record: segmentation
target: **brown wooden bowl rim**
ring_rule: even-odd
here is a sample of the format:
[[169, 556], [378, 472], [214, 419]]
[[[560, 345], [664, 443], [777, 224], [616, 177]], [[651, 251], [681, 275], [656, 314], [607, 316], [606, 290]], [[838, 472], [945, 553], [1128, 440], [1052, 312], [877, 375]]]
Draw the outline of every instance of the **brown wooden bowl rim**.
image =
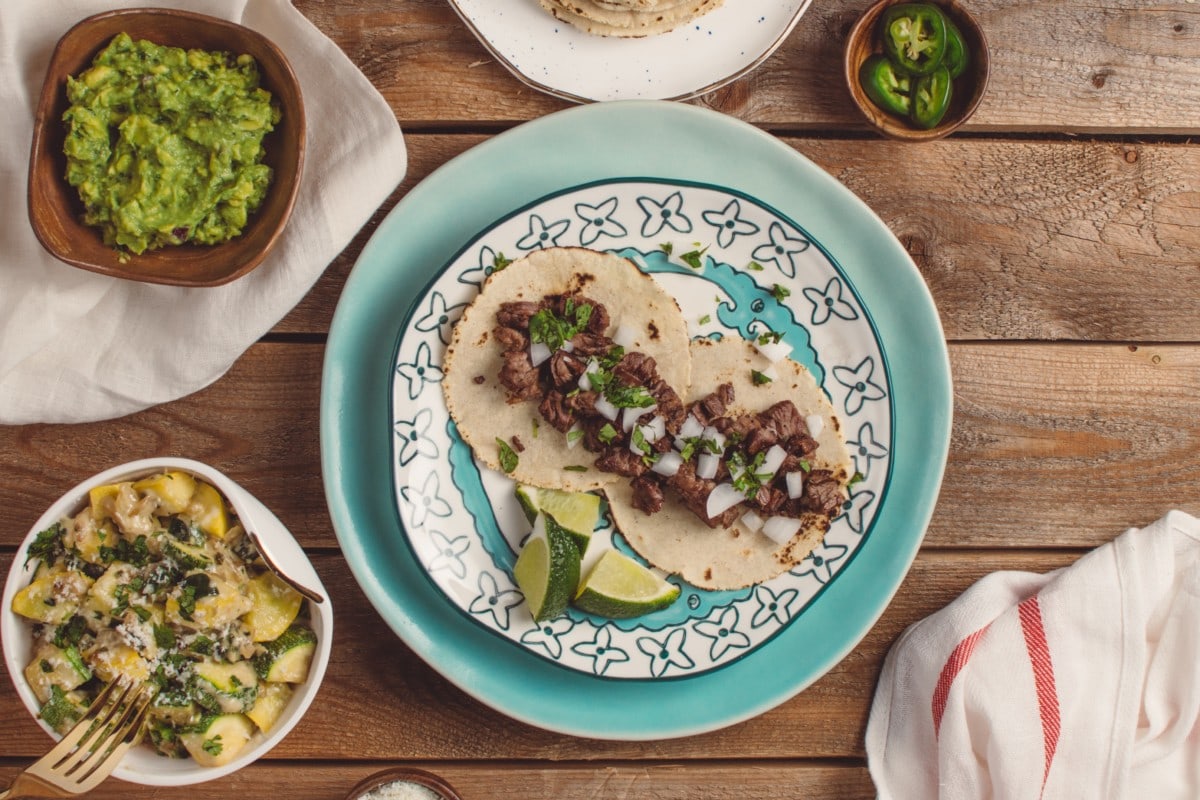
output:
[[[74, 24], [59, 38], [53, 49], [37, 101], [31, 146], [27, 188], [27, 206], [30, 222], [36, 237], [43, 248], [58, 260], [79, 268], [111, 277], [147, 283], [199, 288], [220, 286], [241, 277], [260, 265], [278, 241], [295, 207], [303, 174], [307, 143], [306, 116], [300, 83], [290, 62], [280, 48], [264, 34], [236, 22], [182, 9], [136, 7], [105, 11], [85, 17]], [[88, 37], [92, 29], [113, 18], [151, 18], [155, 17], [183, 20], [223, 31], [234, 31], [254, 41], [269, 56], [288, 87], [274, 85], [269, 87], [282, 102], [288, 92], [294, 95], [288, 129], [295, 138], [295, 158], [287, 161], [286, 168], [295, 175], [286, 189], [274, 182], [263, 205], [269, 202], [271, 192], [286, 191], [275, 219], [261, 218], [257, 224], [268, 227], [261, 245], [230, 265], [229, 269], [208, 279], [135, 270], [128, 265], [140, 256], [128, 254], [130, 262], [120, 263], [117, 248], [112, 248], [112, 262], [92, 260], [63, 251], [44, 228], [44, 215], [60, 216], [54, 206], [36, 201], [35, 179], [41, 160], [56, 157], [48, 152], [49, 118], [58, 104], [57, 92], [67, 73], [57, 76], [65, 47], [81, 37]], [[173, 253], [201, 251], [207, 254], [229, 252], [251, 231], [249, 227], [234, 239], [213, 246], [185, 245], [152, 251], [165, 260]], [[100, 239], [99, 229], [84, 224], [75, 214], [62, 223], [80, 235]], [[107, 39], [93, 43], [93, 56], [112, 38], [110, 33]], [[77, 194], [67, 185], [74, 201], [78, 202]]]
[[[911, 2], [915, 0], [877, 0], [860, 15], [846, 36], [843, 58], [844, 77], [853, 102], [873, 129], [884, 136], [898, 141], [925, 142], [943, 138], [959, 128], [973, 115], [985, 94], [990, 78], [990, 48], [985, 32], [974, 17], [959, 0], [920, 0], [937, 6], [951, 17], [960, 28], [969, 28], [963, 33], [979, 40], [979, 46], [971, 52], [975, 61], [972, 97], [955, 117], [927, 130], [910, 127], [905, 122], [874, 105], [859, 86], [858, 73], [862, 61], [855, 59], [856, 45], [865, 38], [874, 39], [878, 18], [888, 6]], [[878, 47], [865, 48], [866, 53], [882, 52]]]
[[407, 782], [416, 784], [435, 791], [445, 800], [463, 800], [456, 790], [440, 776], [422, 769], [407, 767], [399, 767], [384, 770], [368, 776], [354, 786], [346, 796], [344, 800], [355, 800], [371, 790], [392, 782]]

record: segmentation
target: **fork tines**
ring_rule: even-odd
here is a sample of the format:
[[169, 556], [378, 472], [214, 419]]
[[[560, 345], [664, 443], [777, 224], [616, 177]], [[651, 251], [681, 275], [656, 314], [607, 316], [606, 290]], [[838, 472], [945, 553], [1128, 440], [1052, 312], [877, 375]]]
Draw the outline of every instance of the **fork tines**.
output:
[[29, 772], [70, 792], [79, 793], [88, 791], [107, 777], [127, 750], [141, 738], [144, 723], [154, 692], [152, 688], [125, 678], [120, 678], [104, 687], [83, 717], [46, 756], [30, 768]]

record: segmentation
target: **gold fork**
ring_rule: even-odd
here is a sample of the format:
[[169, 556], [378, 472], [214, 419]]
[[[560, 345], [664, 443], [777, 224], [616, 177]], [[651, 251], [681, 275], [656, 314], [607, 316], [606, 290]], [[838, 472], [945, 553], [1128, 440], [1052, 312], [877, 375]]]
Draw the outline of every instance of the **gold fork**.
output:
[[42, 797], [66, 797], [90, 791], [110, 775], [126, 752], [142, 738], [148, 707], [155, 693], [152, 687], [121, 678], [105, 687], [80, 720], [49, 753], [21, 773], [7, 790], [0, 793], [0, 800], [25, 796]]

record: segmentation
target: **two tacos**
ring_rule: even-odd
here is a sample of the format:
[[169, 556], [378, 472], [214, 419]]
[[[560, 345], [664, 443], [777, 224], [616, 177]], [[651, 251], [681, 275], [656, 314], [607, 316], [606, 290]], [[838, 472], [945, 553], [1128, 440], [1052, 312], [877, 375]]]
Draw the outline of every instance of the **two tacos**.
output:
[[[577, 247], [539, 250], [493, 274], [459, 320], [443, 364], [443, 389], [451, 416], [478, 459], [491, 468], [512, 467], [510, 475], [519, 482], [570, 491], [599, 490], [605, 493], [615, 523], [633, 549], [651, 564], [705, 589], [733, 589], [761, 583], [796, 566], [821, 542], [854, 470], [834, 408], [807, 368], [787, 359], [771, 362], [756, 346], [737, 337], [689, 340], [686, 323], [675, 300], [628, 259]], [[620, 353], [641, 353], [654, 361], [640, 372], [655, 387], [673, 386], [679, 402], [658, 389], [642, 408], [622, 409], [611, 419], [583, 413], [571, 428], [538, 410], [547, 402], [513, 398], [513, 381], [505, 378], [506, 360], [522, 361], [521, 347], [537, 348], [497, 323], [514, 309], [563, 308], [564, 298], [574, 298], [568, 308], [587, 302], [603, 306], [607, 338], [580, 336], [578, 352], [568, 343], [554, 355], [559, 373], [574, 365], [557, 390], [560, 404], [579, 404], [605, 373], [605, 363], [618, 375], [630, 362]], [[780, 498], [784, 477], [758, 491], [775, 494], [763, 507], [787, 506], [796, 530], [783, 539], [766, 537], [758, 528], [766, 514], [749, 502], [702, 520], [704, 502], [672, 490], [675, 484], [693, 483], [696, 469], [714, 426], [726, 431], [732, 443], [748, 431], [747, 420], [767, 419], [776, 406], [787, 406], [794, 423], [775, 438], [803, 443], [799, 451], [789, 443], [784, 470], [806, 473], [796, 483], [825, 481], [825, 507], [808, 511], [801, 499]], [[735, 444], [720, 458], [720, 474], [705, 484], [734, 481], [741, 490], [756, 468], [731, 466]], [[648, 480], [667, 487], [652, 514], [648, 512]], [[588, 450], [606, 435], [629, 447], [611, 448], [603, 456]], [[505, 446], [519, 449], [516, 466], [503, 463]], [[702, 413], [718, 395], [726, 400], [715, 416]], [[648, 440], [656, 424], [662, 430], [651, 443], [633, 441], [644, 430]], [[607, 351], [591, 346], [597, 341], [610, 341], [620, 340]], [[664, 461], [683, 462], [669, 478]], [[617, 461], [616, 472], [596, 467]], [[588, 321], [593, 333], [599, 326], [596, 319]], [[756, 463], [762, 463], [765, 448], [760, 448]]]

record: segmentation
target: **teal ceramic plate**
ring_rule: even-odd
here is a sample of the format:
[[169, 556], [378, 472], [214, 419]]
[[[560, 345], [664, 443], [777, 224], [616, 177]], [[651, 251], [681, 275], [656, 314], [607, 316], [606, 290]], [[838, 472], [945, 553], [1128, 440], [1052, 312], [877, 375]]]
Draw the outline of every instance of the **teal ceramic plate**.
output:
[[[759, 714], [799, 692], [844, 657], [877, 620], [912, 562], [934, 506], [945, 462], [951, 419], [950, 377], [944, 339], [930, 295], [906, 252], [877, 217], [847, 189], [795, 151], [753, 127], [704, 109], [658, 102], [622, 102], [579, 107], [543, 118], [496, 137], [451, 161], [412, 190], [383, 222], [355, 265], [333, 319], [323, 375], [321, 414], [322, 457], [327, 499], [339, 541], [358, 582], [385, 621], [416, 653], [463, 690], [508, 715], [547, 729], [596, 738], [647, 739], [697, 734]], [[716, 191], [796, 226], [788, 231], [793, 240], [800, 230], [844, 282], [878, 349], [878, 384], [888, 393], [890, 434], [861, 444], [860, 459], [885, 448], [893, 469], [870, 486], [871, 513], [852, 554], [801, 610], [739, 658], [718, 658], [703, 672], [613, 678], [547, 657], [544, 645], [524, 645], [468, 618], [416, 557], [397, 510], [397, 474], [404, 449], [393, 446], [397, 419], [390, 392], [408, 386], [396, 348], [448, 274], [456, 283], [504, 221], [525, 220], [519, 212], [589, 188], [632, 182], [642, 191], [648, 185], [688, 187], [688, 192]], [[781, 252], [777, 282], [800, 289], [816, 286], [785, 274], [794, 264]], [[840, 400], [864, 401], [866, 386], [830, 383], [825, 388], [842, 386]], [[798, 300], [794, 308], [820, 317], [818, 304]]]

